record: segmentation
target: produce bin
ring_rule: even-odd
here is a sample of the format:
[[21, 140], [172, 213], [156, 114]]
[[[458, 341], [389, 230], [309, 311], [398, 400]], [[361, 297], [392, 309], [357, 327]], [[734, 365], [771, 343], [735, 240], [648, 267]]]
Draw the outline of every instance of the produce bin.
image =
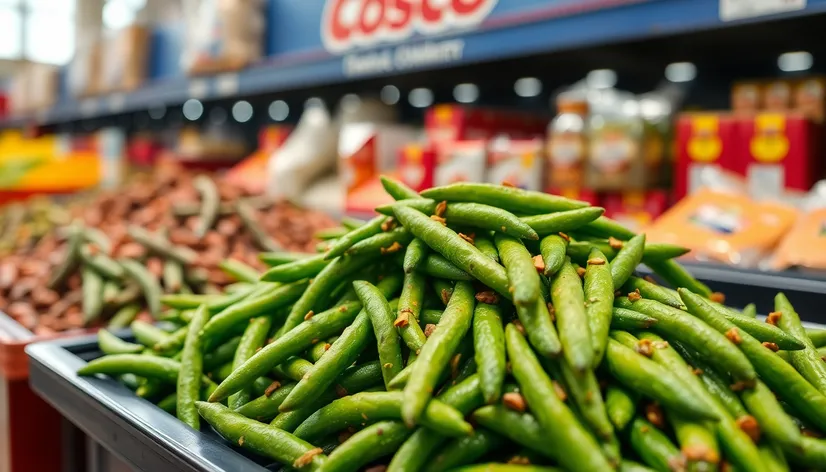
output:
[[32, 391], [28, 381], [29, 373], [28, 362], [24, 349], [29, 343], [45, 339], [36, 336], [0, 311], [0, 472], [34, 472], [71, 470], [83, 460], [82, 447], [78, 448], [80, 439], [71, 423], [64, 421], [58, 412], [51, 407]]
[[205, 424], [201, 432], [192, 429], [151, 403], [136, 396], [127, 388], [108, 378], [78, 377], [75, 372], [87, 361], [101, 356], [95, 335], [42, 342], [25, 347], [29, 357], [30, 383], [33, 390], [53, 406], [67, 419], [79, 427], [90, 437], [88, 471], [117, 471], [137, 470], [154, 472], [171, 470], [182, 471], [259, 471], [278, 470], [281, 466], [232, 448]]

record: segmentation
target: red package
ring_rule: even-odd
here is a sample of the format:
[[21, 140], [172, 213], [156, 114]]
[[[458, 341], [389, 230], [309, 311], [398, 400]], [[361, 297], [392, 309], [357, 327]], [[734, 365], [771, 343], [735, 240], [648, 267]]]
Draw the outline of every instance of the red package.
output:
[[731, 115], [718, 113], [701, 113], [697, 114], [683, 114], [678, 118], [676, 136], [676, 158], [674, 188], [674, 196], [677, 201], [686, 195], [695, 192], [700, 183], [700, 173], [709, 166], [741, 173], [744, 171], [740, 154], [740, 142], [736, 120]]

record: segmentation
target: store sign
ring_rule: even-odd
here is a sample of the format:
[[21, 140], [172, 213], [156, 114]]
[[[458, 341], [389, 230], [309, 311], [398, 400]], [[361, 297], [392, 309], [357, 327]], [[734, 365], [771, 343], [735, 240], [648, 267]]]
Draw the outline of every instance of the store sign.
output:
[[344, 55], [344, 73], [348, 76], [370, 75], [448, 63], [461, 60], [465, 42], [460, 39], [434, 40], [366, 52], [358, 51], [383, 45], [401, 43], [417, 35], [428, 37], [453, 31], [470, 29], [479, 25], [492, 11], [498, 0], [327, 0], [322, 17], [321, 34], [325, 48], [331, 52]]
[[723, 21], [729, 21], [762, 16], [805, 9], [806, 7], [806, 0], [720, 0], [720, 16]]

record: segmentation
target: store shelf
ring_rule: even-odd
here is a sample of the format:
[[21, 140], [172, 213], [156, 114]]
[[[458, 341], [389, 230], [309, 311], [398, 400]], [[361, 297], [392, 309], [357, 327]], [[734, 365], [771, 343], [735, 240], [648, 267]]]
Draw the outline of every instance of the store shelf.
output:
[[[143, 110], [153, 107], [181, 105], [187, 99], [211, 100], [250, 96], [371, 78], [402, 75], [417, 72], [500, 60], [556, 51], [678, 34], [819, 13], [826, 11], [826, 0], [813, 0], [784, 3], [806, 5], [796, 10], [729, 21], [720, 20], [720, 0], [486, 0], [493, 10], [477, 24], [425, 36], [418, 32], [402, 42], [374, 42], [369, 45], [334, 53], [325, 48], [322, 37], [324, 7], [333, 0], [308, 0], [300, 3], [289, 0], [269, 0], [266, 49], [271, 55], [259, 64], [240, 72], [201, 78], [188, 78], [181, 76], [155, 78], [139, 90], [77, 101], [63, 96], [52, 109], [33, 115], [0, 121], [0, 127], [17, 126], [28, 123], [52, 124]], [[390, 60], [383, 65], [354, 71], [350, 65], [371, 55], [386, 55]], [[411, 50], [420, 52], [417, 60], [401, 61], [397, 55]], [[444, 48], [445, 54], [424, 54], [425, 48]]]
[[78, 377], [75, 372], [89, 360], [100, 356], [95, 335], [81, 338], [37, 343], [26, 348], [30, 361], [30, 384], [35, 391], [70, 421], [76, 425], [110, 453], [136, 470], [149, 471], [163, 471], [168, 470], [218, 472], [223, 471], [266, 471], [270, 469], [232, 449], [206, 425], [201, 432], [192, 429], [151, 403], [138, 397], [131, 391], [109, 378]]
[[727, 306], [742, 307], [749, 303], [755, 303], [759, 313], [766, 314], [774, 310], [774, 297], [779, 292], [785, 293], [802, 319], [809, 322], [826, 324], [826, 312], [821, 308], [826, 297], [826, 274], [797, 271], [767, 272], [745, 269], [738, 269], [720, 265], [715, 265], [690, 263], [685, 265], [695, 277], [706, 283], [714, 290], [725, 294]]

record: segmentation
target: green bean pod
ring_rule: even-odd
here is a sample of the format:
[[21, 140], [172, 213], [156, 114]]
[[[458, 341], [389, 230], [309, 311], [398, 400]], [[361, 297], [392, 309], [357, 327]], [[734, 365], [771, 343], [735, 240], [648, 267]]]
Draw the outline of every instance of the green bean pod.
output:
[[484, 303], [478, 303], [474, 311], [473, 320], [473, 337], [475, 357], [480, 379], [480, 385], [486, 404], [493, 404], [499, 400], [506, 373], [506, 363], [504, 333], [500, 310], [498, 306]]
[[355, 281], [354, 287], [370, 319], [378, 345], [379, 360], [382, 365], [382, 373], [385, 385], [403, 369], [403, 361], [399, 336], [394, 324], [395, 317], [388, 302], [377, 288], [368, 282], [362, 281]]
[[470, 464], [481, 458], [488, 453], [505, 444], [505, 439], [495, 433], [481, 429], [475, 431], [472, 435], [455, 439], [447, 443], [444, 447], [429, 463], [427, 468], [425, 468], [425, 472], [444, 472], [465, 465]]
[[636, 268], [641, 262], [645, 244], [645, 233], [635, 236], [625, 243], [611, 262], [610, 266], [614, 287], [621, 287], [633, 273]]
[[646, 464], [657, 470], [663, 471], [676, 470], [684, 470], [686, 463], [686, 459], [668, 437], [650, 423], [638, 417], [632, 423], [630, 427], [630, 442], [633, 449]]
[[550, 277], [560, 270], [566, 259], [566, 253], [568, 245], [568, 239], [562, 237], [556, 234], [551, 234], [543, 238], [540, 242], [540, 252], [542, 256], [545, 267], [544, 272], [546, 276]]
[[330, 261], [326, 260], [323, 255], [319, 255], [301, 259], [276, 266], [261, 275], [260, 279], [264, 281], [275, 282], [288, 283], [300, 280], [306, 278], [311, 278], [317, 276], [326, 266], [330, 264]]
[[144, 347], [138, 344], [130, 343], [122, 340], [105, 329], [100, 329], [97, 334], [99, 347], [104, 354], [136, 354], [143, 351]]
[[140, 320], [135, 320], [130, 325], [133, 334], [139, 343], [147, 347], [152, 347], [163, 339], [167, 335], [164, 331], [153, 325]]
[[193, 233], [199, 238], [203, 238], [206, 234], [214, 225], [218, 217], [220, 209], [220, 197], [217, 187], [212, 179], [204, 175], [200, 175], [193, 179], [192, 186], [200, 193], [201, 206], [198, 223]]
[[372, 219], [363, 225], [351, 231], [344, 236], [335, 241], [327, 250], [324, 257], [328, 260], [332, 260], [337, 257], [343, 255], [345, 251], [358, 242], [366, 239], [382, 232], [390, 220], [387, 216], [380, 215]]
[[508, 278], [504, 268], [491, 260], [472, 245], [458, 236], [455, 232], [415, 210], [402, 205], [397, 205], [393, 207], [397, 218], [417, 237], [427, 243], [430, 248], [441, 254], [460, 269], [468, 273], [506, 298], [510, 299]]
[[493, 184], [462, 182], [439, 187], [435, 187], [421, 192], [421, 196], [438, 201], [445, 200], [449, 202], [456, 201], [481, 203], [505, 209], [514, 212], [537, 214], [569, 210], [586, 207], [587, 203], [549, 194]]
[[705, 356], [714, 359], [717, 364], [731, 373], [735, 380], [749, 383], [753, 383], [757, 376], [755, 371], [748, 358], [728, 339], [724, 333], [706, 323], [703, 319], [691, 316], [687, 313], [652, 300], [643, 299], [632, 302], [627, 298], [623, 297], [617, 299], [618, 306], [634, 310], [657, 319], [658, 323], [651, 328], [669, 339], [678, 340]]
[[283, 247], [269, 236], [265, 230], [259, 224], [256, 215], [256, 209], [248, 202], [240, 200], [236, 203], [236, 213], [240, 219], [243, 225], [247, 230], [256, 246], [265, 251], [276, 252], [283, 251]]
[[174, 245], [161, 235], [156, 233], [153, 233], [141, 227], [135, 225], [131, 225], [127, 227], [127, 232], [131, 238], [151, 251], [160, 255], [166, 258], [175, 260], [184, 265], [193, 265], [198, 259], [198, 253], [186, 246], [182, 246]]
[[636, 330], [649, 329], [656, 325], [658, 321], [657, 319], [641, 313], [626, 308], [614, 307], [613, 310], [611, 322], [611, 328], [615, 330], [634, 331]]
[[[615, 259], [618, 250], [611, 246], [610, 242], [606, 240], [590, 240], [586, 241], [579, 241], [568, 243], [567, 252], [568, 256], [573, 260], [579, 263], [583, 263], [589, 256], [591, 250], [595, 247], [605, 254], [609, 261]], [[646, 242], [642, 259], [644, 263], [657, 262], [677, 258], [688, 253], [690, 250], [684, 247], [670, 244], [656, 243], [650, 243]]]
[[556, 323], [564, 357], [570, 366], [578, 372], [582, 372], [594, 365], [595, 351], [592, 341], [588, 316], [586, 312], [584, 294], [581, 280], [571, 263], [567, 263], [554, 275], [551, 286], [551, 297], [555, 311]]
[[413, 365], [413, 369], [410, 379], [404, 389], [404, 402], [402, 410], [402, 415], [405, 423], [410, 426], [417, 424], [433, 394], [438, 378], [449, 362], [471, 324], [475, 299], [475, 293], [471, 285], [466, 282], [458, 282], [454, 288], [454, 292], [436, 329], [422, 348], [417, 360]]
[[426, 243], [420, 239], [414, 238], [410, 243], [406, 249], [403, 261], [403, 268], [406, 273], [410, 273], [418, 269], [425, 259], [429, 250], [429, 249]]
[[234, 259], [224, 259], [219, 263], [218, 267], [227, 275], [240, 282], [256, 283], [261, 276], [258, 270], [241, 261]]
[[81, 258], [85, 264], [101, 275], [108, 278], [116, 280], [121, 280], [125, 275], [125, 273], [122, 266], [108, 256], [102, 253], [94, 253], [87, 247], [81, 247], [80, 252]]
[[419, 323], [420, 314], [423, 306], [426, 286], [426, 278], [420, 272], [411, 272], [405, 274], [404, 280], [398, 306], [398, 316], [395, 323], [398, 328], [399, 333], [407, 346], [413, 353], [417, 353], [425, 343], [426, 339]]
[[209, 318], [209, 313], [205, 306], [201, 306], [197, 311], [195, 316], [189, 325], [187, 335], [185, 340], [177, 382], [177, 397], [176, 410], [177, 416], [180, 420], [194, 429], [200, 429], [200, 418], [195, 402], [200, 399], [201, 383], [203, 372], [203, 339], [201, 331]]
[[503, 234], [494, 234], [494, 241], [500, 258], [507, 272], [509, 284], [509, 289], [513, 294], [513, 301], [518, 306], [532, 306], [540, 296], [541, 290], [541, 282], [536, 272], [531, 255], [520, 240]]
[[[365, 422], [377, 420], [401, 419], [403, 392], [363, 392], [347, 396], [334, 401], [316, 412], [304, 421], [294, 432], [297, 437], [313, 442], [332, 432], [337, 432], [352, 426], [357, 426]], [[422, 425], [437, 433], [447, 436], [466, 436], [473, 431], [472, 427], [466, 422], [459, 411], [437, 400], [431, 400], [421, 418]]]
[[500, 262], [499, 254], [493, 241], [490, 236], [482, 233], [477, 233], [474, 239], [474, 244], [477, 248], [481, 252], [495, 262], [498, 263]]
[[534, 416], [529, 413], [520, 413], [509, 409], [502, 405], [488, 405], [474, 411], [472, 417], [478, 424], [507, 438], [515, 443], [525, 447], [550, 459], [556, 460], [560, 452], [557, 448], [547, 448], [547, 440], [544, 430]]
[[141, 310], [141, 306], [133, 303], [125, 305], [118, 309], [109, 321], [107, 327], [112, 330], [121, 329], [130, 325]]
[[604, 208], [594, 207], [588, 207], [572, 210], [524, 217], [520, 218], [522, 222], [526, 224], [534, 230], [541, 236], [545, 236], [551, 234], [557, 234], [576, 230], [599, 218], [604, 212]]
[[265, 264], [271, 267], [274, 267], [280, 265], [297, 261], [305, 258], [312, 257], [312, 254], [308, 254], [295, 252], [286, 252], [280, 251], [278, 252], [263, 252], [258, 254], [258, 259]]
[[371, 256], [376, 257], [391, 252], [397, 251], [408, 244], [413, 238], [412, 234], [404, 227], [400, 227], [392, 230], [380, 233], [358, 242], [354, 244], [345, 251], [344, 255], [351, 257]]
[[100, 316], [103, 310], [103, 286], [104, 282], [100, 274], [87, 266], [82, 269], [82, 304], [84, 325], [87, 325], [97, 320]]
[[506, 344], [513, 374], [522, 389], [522, 393], [550, 442], [556, 445], [558, 449], [567, 452], [558, 457], [559, 462], [566, 468], [573, 470], [610, 470], [611, 466], [601, 452], [594, 438], [579, 422], [570, 410], [553, 392], [553, 385], [523, 336], [513, 324], [509, 324], [506, 329]]
[[286, 432], [247, 418], [234, 412], [223, 405], [198, 401], [196, 407], [198, 412], [216, 431], [233, 444], [238, 444], [245, 448], [286, 465], [292, 466], [300, 470], [317, 470], [324, 461], [323, 454], [312, 456], [308, 464], [304, 467], [299, 459], [312, 451], [314, 446]]
[[584, 290], [585, 308], [594, 354], [593, 367], [599, 365], [603, 357], [608, 338], [613, 314], [614, 289], [611, 270], [603, 253], [596, 248], [591, 251], [585, 272], [583, 290]]
[[798, 315], [789, 301], [783, 293], [778, 293], [775, 298], [775, 311], [782, 314], [778, 321], [778, 326], [784, 331], [792, 335], [804, 344], [804, 349], [797, 351], [793, 351], [789, 353], [791, 363], [801, 374], [808, 381], [823, 394], [826, 395], [826, 366], [814, 345], [808, 337]]
[[646, 263], [655, 273], [661, 277], [675, 289], [682, 287], [707, 298], [713, 293], [710, 288], [692, 276], [684, 267], [674, 260], [666, 260], [664, 261], [650, 261]]
[[80, 252], [83, 241], [83, 230], [82, 225], [78, 222], [73, 222], [69, 228], [67, 248], [65, 256], [58, 266], [53, 270], [47, 284], [48, 288], [55, 290], [61, 288], [69, 277], [75, 270], [80, 262], [81, 257]]
[[655, 284], [639, 277], [630, 276], [622, 288], [622, 292], [629, 293], [638, 291], [643, 298], [654, 300], [660, 303], [679, 309], [684, 309], [684, 306], [678, 294], [674, 291], [664, 287]]
[[623, 431], [634, 417], [636, 413], [636, 401], [629, 393], [620, 386], [611, 384], [607, 387], [605, 397], [605, 405], [607, 414], [611, 422], [617, 430]]
[[161, 311], [161, 304], [160, 299], [162, 290], [158, 281], [142, 264], [136, 261], [127, 259], [118, 260], [128, 275], [140, 286], [148, 308], [151, 315], [158, 316]]
[[395, 200], [422, 198], [416, 191], [400, 181], [381, 174], [380, 179], [381, 183], [386, 192]]
[[[235, 354], [232, 365], [233, 370], [238, 369], [261, 348], [265, 345], [270, 328], [272, 324], [271, 318], [267, 316], [262, 316], [251, 320], [249, 324], [245, 330]], [[232, 409], [237, 409], [248, 402], [251, 396], [251, 390], [246, 388], [229, 397], [228, 406]]]
[[333, 472], [359, 470], [365, 465], [376, 459], [393, 453], [413, 432], [401, 421], [380, 421], [364, 428], [355, 434], [333, 451], [327, 459], [318, 470], [324, 472]]

